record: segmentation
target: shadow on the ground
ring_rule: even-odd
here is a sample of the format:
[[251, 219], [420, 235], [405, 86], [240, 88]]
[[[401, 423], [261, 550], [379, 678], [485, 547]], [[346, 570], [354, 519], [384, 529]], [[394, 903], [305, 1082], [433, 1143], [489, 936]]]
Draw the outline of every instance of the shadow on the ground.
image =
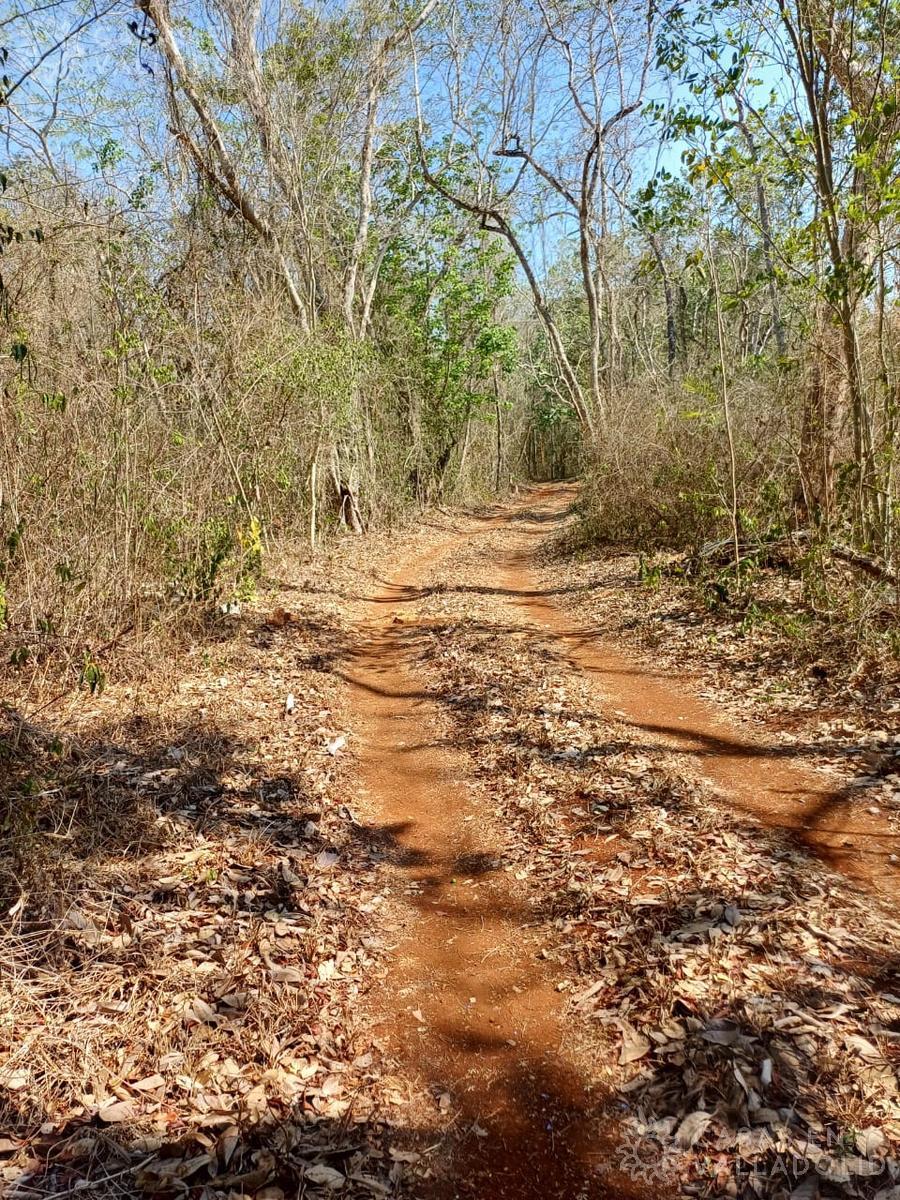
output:
[[[895, 852], [898, 836], [885, 828], [873, 834], [872, 823], [860, 816], [864, 793], [895, 767], [887, 755], [880, 769], [840, 787], [829, 788], [823, 777], [813, 775], [808, 765], [810, 758], [825, 756], [855, 765], [856, 750], [835, 739], [812, 742], [763, 742], [729, 732], [711, 731], [684, 717], [675, 703], [670, 722], [629, 717], [627, 723], [655, 740], [641, 740], [640, 751], [656, 755], [684, 756], [703, 770], [705, 763], [725, 780], [728, 807], [752, 815], [759, 810], [755, 801], [745, 804], [740, 791], [726, 788], [729, 771], [751, 772], [755, 792], [783, 798], [792, 812], [771, 811], [767, 823], [789, 831], [815, 855], [834, 866], [846, 867], [848, 846], [829, 845], [829, 836], [864, 839], [866, 844], [853, 847], [853, 854], [886, 861]], [[378, 686], [378, 667], [367, 669], [368, 679], [353, 678], [354, 686], [388, 698], [437, 704], [459, 715], [502, 711], [507, 706], [495, 693], [457, 695], [433, 689]], [[393, 624], [388, 631], [371, 635], [387, 640], [384, 663], [391, 664], [398, 653], [411, 660], [441, 653], [441, 648], [457, 626], [454, 621], [435, 620]], [[481, 637], [487, 642], [511, 639], [546, 658], [559, 661], [559, 656], [549, 647], [550, 635], [536, 631], [525, 634], [519, 624], [466, 622], [467, 637]], [[485, 746], [502, 742], [512, 749], [557, 761], [561, 755], [558, 739], [548, 732], [543, 739], [504, 728], [485, 738]], [[579, 749], [568, 762], [573, 771], [592, 771], [597, 760], [622, 754], [631, 743], [620, 735]], [[630, 685], [657, 687], [666, 682], [638, 663], [631, 666], [605, 665], [595, 673], [603, 677], [623, 676]], [[594, 647], [594, 635], [591, 630], [567, 629], [562, 657], [565, 662], [572, 651]], [[369, 644], [347, 654], [335, 668], [342, 680], [349, 681], [356, 658], [369, 655]], [[598, 716], [568, 708], [555, 715], [556, 722], [581, 724]], [[403, 753], [412, 753], [423, 748], [423, 742], [405, 747]], [[543, 709], [522, 714], [533, 718], [550, 715]], [[428, 745], [447, 746], [447, 739], [431, 738]], [[384, 666], [385, 677], [393, 674], [389, 665]]]
[[[158, 955], [160, 931], [194, 918], [200, 942], [185, 941], [182, 953], [217, 957], [206, 939], [211, 923], [230, 914], [264, 926], [309, 918], [316, 881], [304, 878], [304, 864], [337, 846], [342, 899], [326, 900], [316, 920], [339, 921], [352, 896], [353, 875], [364, 864], [414, 876], [420, 889], [412, 902], [424, 905], [457, 886], [501, 876], [502, 853], [462, 853], [438, 862], [408, 843], [415, 829], [364, 824], [349, 812], [320, 832], [322, 800], [311, 793], [301, 757], [295, 772], [273, 771], [259, 757], [257, 747], [202, 718], [163, 723], [147, 717], [111, 720], [65, 742], [52, 730], [5, 709], [0, 734], [0, 778], [8, 836], [0, 849], [0, 892], [3, 902], [2, 952], [13, 950], [20, 979], [6, 978], [8, 988], [41, 984], [34, 1003], [46, 1003], [48, 972], [54, 975], [55, 1004], [71, 1004], [72, 1059], [57, 1070], [78, 1070], [79, 1043], [97, 1037], [94, 1024], [82, 1032], [77, 997], [84, 980], [125, 974], [133, 984], [170, 985], [179, 962]], [[399, 1195], [504, 1200], [644, 1195], [626, 1179], [610, 1184], [611, 1162], [580, 1080], [522, 1049], [488, 1096], [460, 1092], [438, 1073], [396, 1083], [401, 1092], [433, 1093], [432, 1120], [407, 1122], [402, 1103], [357, 1120], [352, 1103], [339, 1120], [323, 1114], [318, 1088], [301, 1084], [302, 1099], [289, 1105], [268, 1089], [274, 1051], [262, 1021], [256, 1057], [229, 1046], [225, 1027], [207, 1042], [209, 1055], [236, 1055], [234, 1090], [210, 1094], [201, 1071], [176, 1064], [188, 1043], [197, 1062], [196, 1026], [172, 1022], [158, 1049], [177, 1065], [158, 1065], [162, 1081], [147, 1093], [132, 1088], [134, 1052], [148, 1075], [157, 1069], [155, 1058], [117, 1038], [112, 1018], [104, 1049], [104, 1094], [134, 1102], [142, 1116], [106, 1122], [89, 1102], [65, 1101], [54, 1067], [41, 1067], [48, 1091], [18, 1086], [0, 1091], [0, 1162], [10, 1200], [79, 1194], [93, 1197], [184, 1196], [205, 1200], [331, 1194], [338, 1185], [345, 1196]], [[531, 924], [536, 914], [501, 890], [477, 892], [455, 908], [456, 918], [482, 928], [486, 920]], [[221, 864], [212, 870], [148, 881], [141, 864], [201, 848]], [[317, 1038], [320, 1008], [329, 1004], [328, 990], [312, 978], [291, 1033], [300, 1047]], [[458, 1055], [493, 1055], [500, 1049], [450, 1017], [439, 1034]], [[374, 1049], [363, 1033], [350, 1044], [324, 1051], [337, 1071]], [[0, 1029], [0, 1050], [25, 1063], [12, 1014]], [[247, 884], [221, 889], [223, 866], [254, 863]], [[71, 917], [85, 912], [108, 939], [86, 950], [81, 925]], [[560, 1160], [554, 1149], [562, 1139], [579, 1150]], [[121, 1002], [116, 981], [108, 998], [111, 1015]], [[449, 1095], [449, 1113], [440, 1116], [436, 1097]], [[505, 1116], [496, 1127], [490, 1119], [502, 1099]], [[267, 1093], [263, 1116], [258, 1111], [260, 1088]], [[135, 908], [135, 884], [140, 894], [141, 922]]]
[[[246, 1095], [264, 1084], [269, 1061], [261, 1049], [259, 1061], [240, 1065], [244, 1091], [188, 1122], [181, 1107], [163, 1097], [145, 1123], [105, 1125], [89, 1112], [61, 1119], [57, 1104], [40, 1105], [6, 1090], [0, 1116], [0, 1166], [25, 1147], [30, 1160], [10, 1197], [185, 1195], [196, 1200], [262, 1195], [271, 1200], [327, 1193], [338, 1171], [339, 1196], [409, 1193], [421, 1197], [513, 1200], [665, 1196], [676, 1191], [620, 1172], [634, 1146], [620, 1146], [616, 1122], [627, 1104], [619, 1095], [584, 1097], [584, 1081], [524, 1052], [504, 1071], [495, 1096], [449, 1094], [455, 1141], [450, 1178], [446, 1178], [445, 1124], [437, 1118], [408, 1128], [400, 1106], [356, 1121], [352, 1106], [339, 1118], [323, 1115], [311, 1094], [289, 1105], [273, 1101], [264, 1120], [255, 1124]], [[2, 932], [24, 939], [47, 932], [48, 913], [96, 893], [128, 910], [110, 871], [139, 856], [179, 845], [183, 837], [229, 838], [236, 858], [251, 844], [312, 855], [335, 844], [319, 832], [323, 806], [303, 769], [270, 771], [253, 746], [203, 720], [159, 727], [149, 719], [97, 729], [81, 740], [62, 746], [55, 731], [26, 723], [7, 710], [0, 731], [0, 772], [7, 837], [0, 851], [0, 890], [4, 913], [16, 908], [26, 882], [30, 898]], [[734, 1068], [769, 1055], [780, 1067], [767, 1099], [795, 1114], [809, 1100], [808, 1079], [837, 1080], [835, 1063], [814, 1053], [798, 1073], [748, 992], [712, 1014], [673, 998], [670, 1018], [699, 1021], [688, 1045], [704, 1060], [685, 1093], [683, 1046], [654, 1048], [646, 1081], [626, 1102], [643, 1106], [649, 1120], [681, 1120], [686, 1102], [717, 1115], [698, 1147], [697, 1168], [705, 1170], [717, 1144], [754, 1125]], [[431, 904], [460, 880], [486, 885], [454, 907], [454, 917], [477, 928], [499, 919], [533, 931], [573, 917], [590, 918], [583, 895], [532, 907], [504, 888], [504, 849], [436, 859], [415, 846], [415, 826], [364, 824], [347, 811], [340, 828], [348, 852], [334, 869], [350, 873], [368, 859], [420, 884], [413, 904]], [[490, 751], [512, 770], [534, 756], [575, 781], [629, 745], [618, 736], [565, 759], [550, 734], [504, 729], [469, 737], [474, 759]], [[302, 641], [294, 667], [348, 677], [358, 649], [339, 627], [293, 620], [264, 623], [253, 634], [260, 655]], [[622, 912], [636, 943], [671, 947], [673, 979], [686, 942], [677, 933], [699, 912], [742, 898], [691, 891], [652, 909]], [[898, 990], [895, 959], [874, 960], [865, 949], [833, 963], [861, 993], [875, 986]], [[253, 910], [290, 917], [306, 910], [284, 873], [273, 865], [269, 876], [254, 883]], [[461, 726], [496, 708], [497, 696], [449, 696], [415, 689], [380, 694], [441, 704]], [[436, 1032], [459, 1055], [488, 1056], [502, 1052], [491, 1036], [450, 1018]], [[388, 635], [401, 658], [437, 652], [445, 625], [396, 626]], [[26, 964], [30, 972], [57, 971], [61, 990], [84, 968], [61, 931], [59, 944]], [[780, 834], [754, 827], [752, 834], [791, 888], [803, 888], [804, 863], [791, 861]], [[699, 753], [771, 758], [801, 756], [807, 747], [759, 747], [716, 737], [699, 746]], [[625, 987], [639, 999], [650, 965], [638, 956], [622, 981], [596, 1000], [619, 1003]], [[152, 900], [159, 914], [201, 902], [185, 888], [160, 891]], [[601, 942], [587, 949], [586, 978], [617, 963], [613, 945]], [[640, 751], [670, 754], [680, 728], [649, 724], [643, 729], [661, 739]], [[318, 1006], [328, 999], [316, 981], [309, 984], [311, 1009], [294, 1034], [315, 1033]], [[702, 1037], [712, 1020], [740, 1032], [728, 1046]], [[583, 815], [572, 822], [573, 838], [601, 837]], [[519, 627], [468, 626], [487, 638], [521, 633]], [[657, 801], [671, 812], [691, 801], [661, 790]], [[424, 1076], [420, 1084], [439, 1096], [450, 1086], [445, 1078]], [[499, 1132], [489, 1129], [491, 1111], [499, 1105], [507, 1115]], [[594, 716], [563, 708], [553, 719], [583, 721]], [[513, 1119], [516, 1111], [543, 1114], [542, 1125]], [[348, 1058], [370, 1052], [365, 1040], [345, 1050]], [[165, 1084], [179, 1097], [185, 1088], [173, 1072]], [[825, 993], [803, 1000], [823, 1009], [831, 998]], [[107, 1083], [120, 1086], [112, 1059]], [[761, 921], [775, 919], [775, 907], [758, 913]], [[16, 1035], [0, 1024], [0, 1040]], [[561, 1158], [559, 1143], [576, 1150]]]

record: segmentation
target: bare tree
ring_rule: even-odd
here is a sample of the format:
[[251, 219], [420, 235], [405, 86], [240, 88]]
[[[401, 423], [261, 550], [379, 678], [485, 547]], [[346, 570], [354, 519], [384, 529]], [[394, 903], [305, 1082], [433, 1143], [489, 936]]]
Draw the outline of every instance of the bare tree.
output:
[[[607, 255], [620, 195], [628, 186], [632, 150], [628, 124], [642, 104], [652, 63], [656, 7], [652, 2], [639, 9], [613, 0], [587, 8], [559, 0], [540, 0], [536, 10], [518, 0], [504, 0], [493, 26], [485, 33], [459, 16], [448, 17], [437, 41], [419, 53], [428, 75], [428, 109], [431, 122], [426, 127], [421, 83], [416, 84], [419, 130], [428, 182], [509, 242], [520, 263], [572, 405], [585, 429], [592, 433], [609, 421], [613, 401], [619, 338], [615, 294], [608, 280]], [[565, 342], [540, 277], [534, 245], [535, 230], [543, 224], [577, 240], [580, 279], [588, 317], [588, 362], [586, 372]], [[430, 135], [433, 142], [442, 137], [444, 164], [462, 155], [473, 163], [471, 187], [464, 193], [447, 189], [440, 166], [429, 159], [424, 146]]]
[[[167, 76], [175, 137], [185, 146], [198, 169], [210, 185], [273, 250], [292, 308], [305, 331], [310, 328], [310, 313], [294, 270], [288, 261], [279, 231], [263, 213], [242, 180], [236, 159], [228, 147], [220, 125], [202, 94], [200, 86], [186, 62], [175, 36], [166, 0], [141, 0], [141, 8], [158, 32], [160, 45], [167, 64]], [[196, 115], [204, 144], [200, 145], [182, 117], [178, 94], [183, 94]], [[261, 127], [263, 149], [268, 151], [272, 141], [266, 136], [263, 115], [257, 107], [260, 100], [258, 89], [254, 85], [248, 90], [251, 110], [256, 109]], [[254, 30], [254, 22], [244, 21], [241, 29], [235, 21], [234, 30], [245, 35], [235, 39], [235, 45], [245, 47]], [[228, 6], [233, 16], [244, 13], [232, 2]], [[255, 85], [259, 77], [254, 70], [249, 76]], [[246, 57], [246, 48], [241, 53]]]
[[[385, 32], [389, 20], [376, 11], [359, 17], [352, 47], [328, 80], [319, 80], [315, 97], [281, 80], [277, 65], [263, 66], [260, 46], [284, 43], [282, 27], [269, 28], [260, 0], [219, 0], [215, 11], [222, 23], [225, 76], [241, 116], [241, 141], [228, 136], [216, 111], [217, 103], [180, 47], [167, 0], [140, 0], [140, 7], [157, 32], [166, 68], [166, 82], [173, 132], [213, 191], [269, 246], [293, 310], [303, 329], [312, 329], [322, 315], [340, 314], [348, 333], [365, 334], [378, 271], [367, 277], [365, 267], [372, 235], [374, 166], [382, 103], [402, 67], [409, 37], [426, 21], [437, 0], [427, 0], [411, 22]], [[338, 227], [331, 182], [338, 161], [357, 157], [356, 213], [350, 242]], [[326, 35], [327, 18], [321, 17], [321, 37]], [[335, 274], [334, 251], [341, 266]]]
[[[890, 66], [896, 50], [886, 12], [879, 4], [866, 11], [856, 4], [838, 5], [831, 0], [796, 0], [779, 4], [779, 15], [793, 53], [808, 114], [817, 203], [829, 267], [828, 303], [840, 331], [844, 384], [853, 429], [853, 454], [857, 478], [856, 518], [861, 535], [886, 540], [891, 519], [889, 494], [878, 477], [876, 436], [872, 408], [866, 393], [859, 341], [858, 322], [861, 304], [873, 286], [874, 238], [884, 200], [885, 171], [894, 162], [900, 123], [894, 93], [896, 86]], [[834, 117], [843, 103], [852, 115], [852, 151], [841, 160]], [[831, 459], [830, 447], [822, 455]]]

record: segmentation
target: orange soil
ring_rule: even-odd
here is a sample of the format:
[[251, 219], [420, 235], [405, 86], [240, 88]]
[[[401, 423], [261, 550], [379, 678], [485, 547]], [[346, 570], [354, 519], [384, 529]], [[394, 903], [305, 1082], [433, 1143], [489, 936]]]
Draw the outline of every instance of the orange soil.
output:
[[[468, 522], [425, 555], [396, 567], [391, 581], [363, 603], [359, 643], [347, 673], [356, 715], [362, 787], [381, 822], [374, 832], [385, 856], [405, 875], [417, 912], [411, 933], [399, 947], [379, 1000], [385, 1033], [404, 1068], [446, 1097], [459, 1137], [451, 1165], [429, 1194], [439, 1197], [520, 1198], [639, 1196], [642, 1191], [615, 1170], [615, 1140], [598, 1117], [605, 1098], [595, 1092], [571, 1044], [555, 979], [529, 926], [529, 913], [494, 862], [490, 816], [477, 792], [466, 787], [466, 755], [441, 739], [432, 702], [416, 680], [417, 627], [407, 618], [431, 567], [453, 551], [461, 539], [506, 521], [508, 511]], [[893, 843], [883, 824], [861, 816], [822, 778], [789, 765], [778, 747], [767, 747], [717, 717], [681, 680], [663, 678], [577, 622], [536, 585], [531, 553], [573, 500], [571, 488], [538, 488], [519, 506], [509, 556], [496, 564], [497, 592], [532, 623], [554, 634], [571, 664], [595, 681], [606, 703], [637, 728], [685, 754], [694, 768], [713, 782], [729, 802], [762, 823], [795, 831], [810, 850], [845, 872], [877, 888], [896, 886], [897, 870], [886, 862]]]

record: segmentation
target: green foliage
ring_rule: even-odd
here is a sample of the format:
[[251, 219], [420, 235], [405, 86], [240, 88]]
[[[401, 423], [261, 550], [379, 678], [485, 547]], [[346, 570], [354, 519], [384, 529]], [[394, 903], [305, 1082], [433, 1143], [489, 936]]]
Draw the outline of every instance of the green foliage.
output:
[[280, 40], [266, 51], [263, 64], [267, 83], [286, 84], [303, 92], [311, 93], [320, 84], [353, 59], [357, 35], [351, 15], [327, 17], [298, 5], [293, 19]]
[[64, 413], [67, 405], [67, 398], [62, 392], [45, 392], [41, 394], [41, 401], [46, 408], [50, 411], [58, 413]]
[[663, 568], [661, 563], [648, 560], [642, 552], [639, 556], [638, 575], [639, 582], [644, 586], [654, 590], [658, 589], [661, 583], [663, 574]]
[[176, 590], [192, 600], [210, 601], [219, 595], [219, 576], [235, 546], [235, 532], [225, 518], [205, 518], [192, 533], [192, 544], [187, 556], [178, 564], [175, 582]]
[[[513, 293], [514, 261], [501, 242], [474, 227], [472, 220], [434, 192], [427, 192], [402, 158], [393, 164], [388, 156], [386, 166], [399, 202], [408, 195], [419, 197], [405, 230], [389, 244], [384, 260], [378, 318], [385, 331], [402, 346], [402, 357], [414, 369], [420, 422], [428, 444], [428, 453], [415, 469], [418, 486], [440, 488], [451, 456], [471, 421], [493, 413], [498, 378], [515, 372], [520, 358], [515, 329], [502, 319], [503, 302]], [[467, 163], [459, 161], [447, 175], [448, 185], [459, 186], [467, 173]]]
[[125, 151], [119, 142], [114, 137], [106, 137], [97, 150], [97, 155], [94, 167], [95, 172], [102, 172], [114, 169], [121, 164], [125, 156]]
[[[244, 62], [238, 9], [175, 13], [173, 26], [209, 121], [174, 95], [170, 114], [187, 170], [161, 169], [172, 146], [153, 142], [159, 93], [108, 95], [98, 68], [85, 65], [78, 81], [91, 81], [59, 142], [77, 174], [61, 193], [54, 170], [23, 157], [0, 176], [3, 340], [1, 418], [17, 459], [0, 476], [6, 544], [0, 569], [9, 628], [114, 629], [114, 612], [254, 595], [271, 542], [309, 536], [313, 485], [318, 539], [341, 527], [335, 493], [352, 490], [364, 521], [393, 518], [405, 504], [460, 496], [473, 481], [496, 483], [523, 464], [541, 478], [589, 465], [584, 509], [592, 537], [689, 550], [729, 532], [733, 465], [741, 535], [764, 542], [805, 521], [818, 412], [839, 407], [833, 439], [835, 529], [884, 555], [896, 553], [897, 362], [892, 345], [892, 253], [899, 207], [897, 0], [831, 5], [828, 45], [804, 28], [817, 113], [807, 114], [787, 21], [809, 22], [809, 6], [748, 8], [726, 0], [652, 8], [657, 72], [644, 93], [657, 97], [591, 140], [590, 120], [562, 104], [542, 146], [543, 175], [517, 156], [512, 114], [484, 71], [462, 130], [438, 114], [440, 14], [421, 45], [425, 128], [418, 129], [406, 39], [393, 57], [384, 38], [411, 16], [407, 6], [267, 9]], [[517, 10], [522, 29], [536, 30], [534, 81], [565, 79], [548, 19], [580, 40], [596, 9], [529, 10]], [[573, 368], [566, 379], [501, 229], [507, 218], [520, 233]], [[453, 33], [492, 53], [505, 29], [476, 4], [455, 13]], [[583, 279], [574, 194], [592, 180], [597, 184], [588, 216], [596, 306]], [[361, 201], [368, 193], [361, 152], [370, 114], [374, 136], [369, 235], [354, 262]], [[571, 405], [579, 386], [592, 403], [598, 444], [586, 445]], [[849, 84], [835, 55], [851, 33], [855, 64]], [[165, 87], [154, 34], [138, 51]], [[346, 321], [342, 289], [358, 264], [352, 320]], [[540, 126], [553, 102], [540, 91], [528, 116]], [[446, 196], [497, 201], [490, 216]], [[651, 557], [640, 568], [648, 587], [659, 581]], [[301, 298], [288, 301], [283, 260]], [[808, 402], [820, 364], [819, 410]], [[28, 562], [17, 546], [27, 519]], [[816, 157], [826, 136], [830, 167]], [[861, 346], [855, 368], [845, 347]]]
[[258, 582], [262, 574], [263, 550], [261, 525], [257, 517], [252, 516], [245, 527], [238, 529], [237, 539], [240, 552], [238, 567], [236, 574], [236, 597], [244, 602], [254, 599]]
[[85, 651], [82, 666], [79, 675], [79, 685], [88, 689], [91, 695], [102, 693], [106, 685], [106, 675], [102, 668], [93, 658], [89, 651]]

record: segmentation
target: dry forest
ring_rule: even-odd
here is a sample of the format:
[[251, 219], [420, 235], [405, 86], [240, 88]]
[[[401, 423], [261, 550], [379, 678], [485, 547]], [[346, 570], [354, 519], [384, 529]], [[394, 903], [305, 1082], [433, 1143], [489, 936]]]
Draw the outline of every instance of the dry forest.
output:
[[235, 0], [0, 0], [0, 1196], [5, 1200], [845, 1200], [900, 1200], [900, 0]]

